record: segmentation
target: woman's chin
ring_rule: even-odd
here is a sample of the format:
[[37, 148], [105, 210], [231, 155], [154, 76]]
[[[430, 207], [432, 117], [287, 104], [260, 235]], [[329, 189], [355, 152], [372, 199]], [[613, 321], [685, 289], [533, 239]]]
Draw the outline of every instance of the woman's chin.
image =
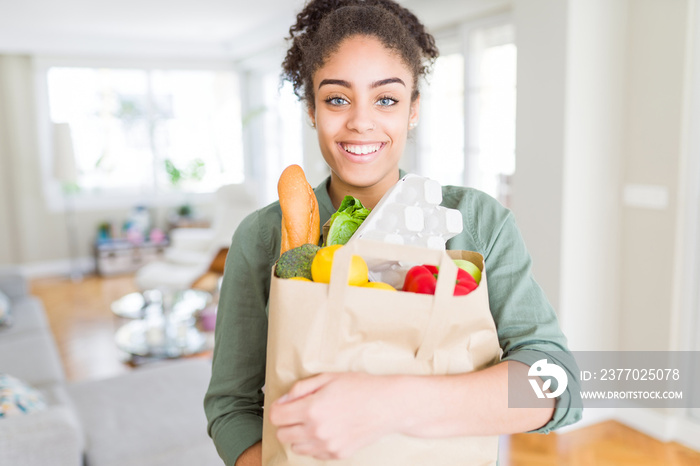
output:
[[[340, 181], [348, 185], [359, 188], [369, 188], [374, 186], [379, 183], [389, 175], [389, 171], [385, 167], [369, 164], [344, 164], [335, 172]], [[395, 173], [396, 179], [393, 181], [398, 181], [399, 170], [397, 165], [395, 170], [391, 169], [391, 173]]]

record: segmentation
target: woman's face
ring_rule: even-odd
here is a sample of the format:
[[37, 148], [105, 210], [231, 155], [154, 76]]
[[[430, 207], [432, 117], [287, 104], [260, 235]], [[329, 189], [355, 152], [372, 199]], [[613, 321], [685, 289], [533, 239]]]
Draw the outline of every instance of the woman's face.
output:
[[385, 48], [379, 40], [365, 36], [354, 36], [343, 41], [339, 48], [313, 76], [315, 109], [309, 109], [309, 114], [317, 129], [320, 148], [326, 163], [330, 166], [334, 191], [348, 193], [367, 188], [382, 194], [398, 181], [398, 165], [403, 153], [410, 124], [417, 121], [419, 100], [411, 101], [413, 78], [411, 72], [398, 55]]

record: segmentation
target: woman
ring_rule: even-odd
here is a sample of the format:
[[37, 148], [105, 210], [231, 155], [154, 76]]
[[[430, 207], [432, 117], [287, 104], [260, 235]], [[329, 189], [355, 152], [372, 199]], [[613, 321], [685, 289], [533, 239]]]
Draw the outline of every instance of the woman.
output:
[[[581, 411], [571, 407], [570, 396], [548, 400], [539, 408], [508, 408], [508, 368], [526, 375], [530, 365], [544, 356], [557, 363], [556, 354], [569, 351], [551, 306], [530, 273], [530, 259], [510, 212], [485, 194], [472, 189], [448, 186], [443, 188], [443, 205], [463, 212], [464, 232], [448, 241], [447, 248], [480, 251], [489, 267], [489, 297], [503, 355], [501, 363], [477, 372], [450, 376], [375, 376], [357, 373], [322, 374], [299, 382], [270, 408], [270, 421], [278, 427], [279, 441], [290, 444], [295, 453], [327, 459], [349, 456], [359, 448], [394, 432], [419, 437], [444, 437], [458, 435], [492, 435], [529, 431], [546, 432], [579, 420]], [[412, 13], [390, 0], [315, 0], [307, 4], [290, 30], [292, 45], [283, 64], [285, 77], [294, 84], [295, 92], [306, 104], [324, 158], [332, 175], [315, 189], [323, 225], [347, 194], [356, 197], [371, 209], [401, 177], [399, 166], [409, 131], [418, 123], [420, 98], [418, 83], [438, 54], [433, 38]], [[281, 213], [277, 202], [248, 216], [235, 233], [228, 256], [218, 316], [212, 378], [205, 402], [210, 434], [227, 465], [261, 465], [262, 412], [267, 322], [266, 308], [270, 283], [270, 270], [279, 254]]]

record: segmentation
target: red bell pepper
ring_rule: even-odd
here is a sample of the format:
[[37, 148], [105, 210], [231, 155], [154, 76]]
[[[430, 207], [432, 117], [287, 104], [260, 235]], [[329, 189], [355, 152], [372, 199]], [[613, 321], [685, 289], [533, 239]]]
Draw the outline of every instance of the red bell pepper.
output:
[[[433, 266], [418, 265], [413, 267], [407, 272], [403, 288], [403, 291], [407, 291], [424, 294], [434, 294], [435, 292], [437, 280], [437, 268]], [[432, 270], [428, 267], [431, 267], [435, 270]]]
[[[434, 294], [436, 288], [438, 273], [438, 268], [432, 265], [419, 265], [413, 267], [407, 272], [403, 288], [403, 291], [415, 292], [425, 294]], [[469, 273], [462, 269], [458, 268], [456, 281], [453, 296], [459, 296], [466, 295], [478, 287], [475, 280]]]
[[478, 287], [478, 285], [474, 277], [465, 270], [458, 268], [457, 273], [456, 286], [455, 284], [454, 295], [456, 296], [467, 295]]

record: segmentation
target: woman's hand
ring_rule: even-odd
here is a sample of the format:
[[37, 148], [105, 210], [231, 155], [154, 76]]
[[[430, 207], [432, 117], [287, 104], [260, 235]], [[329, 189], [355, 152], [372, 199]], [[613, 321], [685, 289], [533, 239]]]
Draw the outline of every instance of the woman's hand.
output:
[[[392, 433], [424, 438], [442, 438], [456, 436], [497, 435], [534, 430], [546, 424], [553, 415], [555, 402], [552, 398], [537, 399], [527, 383], [529, 366], [516, 361], [505, 361], [485, 369], [463, 374], [440, 376], [382, 376], [359, 373], [326, 373], [297, 382], [289, 392], [271, 405], [269, 414], [272, 424], [278, 427], [277, 436], [280, 442], [290, 444], [295, 453], [323, 459], [346, 458], [362, 447]], [[518, 380], [532, 399], [532, 408], [508, 408], [508, 367], [513, 365], [511, 376]]]
[[383, 436], [398, 430], [400, 416], [393, 401], [394, 376], [377, 376], [360, 373], [325, 373], [297, 382], [287, 394], [272, 404], [270, 408], [270, 419], [273, 425], [277, 426], [277, 436], [280, 442], [291, 445], [292, 451], [298, 454], [312, 456], [318, 459], [333, 459], [346, 458], [362, 447], [374, 442]]

